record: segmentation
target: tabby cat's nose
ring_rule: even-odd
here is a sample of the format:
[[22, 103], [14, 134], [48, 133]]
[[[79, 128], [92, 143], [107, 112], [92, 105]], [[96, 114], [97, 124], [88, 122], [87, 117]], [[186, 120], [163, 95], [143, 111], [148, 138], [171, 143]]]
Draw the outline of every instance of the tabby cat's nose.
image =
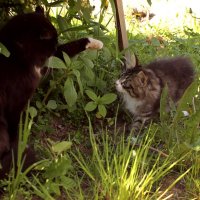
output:
[[115, 83], [116, 86], [120, 84], [120, 81], [118, 79]]
[[118, 79], [115, 83], [116, 90], [119, 92], [122, 92], [123, 90], [122, 86], [119, 80]]

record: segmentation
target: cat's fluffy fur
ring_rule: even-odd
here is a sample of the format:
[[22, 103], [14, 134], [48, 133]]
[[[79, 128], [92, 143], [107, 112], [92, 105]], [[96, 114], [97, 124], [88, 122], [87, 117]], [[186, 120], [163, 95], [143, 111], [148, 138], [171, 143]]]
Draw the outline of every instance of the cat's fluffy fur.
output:
[[124, 103], [126, 107], [133, 115], [133, 120], [132, 127], [135, 131], [139, 131], [141, 125], [145, 123], [154, 117], [159, 111], [160, 99], [162, 91], [165, 85], [167, 85], [170, 98], [172, 99], [174, 103], [177, 103], [185, 91], [187, 87], [191, 84], [194, 78], [194, 71], [193, 66], [189, 58], [183, 57], [176, 57], [178, 58], [165, 59], [157, 60], [143, 67], [139, 66], [133, 67], [135, 68], [128, 69], [121, 75], [120, 79], [116, 81], [116, 87], [117, 91], [121, 93]]
[[[101, 41], [89, 38], [82, 38], [76, 41], [58, 46], [57, 38], [57, 31], [48, 19], [44, 15], [41, 9], [37, 9], [37, 12], [15, 16], [0, 30], [0, 42], [6, 46], [10, 53], [10, 57], [6, 57], [0, 53], [0, 156], [1, 162], [7, 154], [8, 151], [11, 156], [11, 148], [13, 143], [16, 143], [18, 136], [18, 125], [20, 117], [20, 114], [32, 96], [39, 83], [41, 76], [40, 72], [46, 61], [50, 56], [54, 55], [62, 58], [62, 50], [69, 54], [70, 57], [88, 48], [93, 48], [100, 49], [103, 45]], [[4, 168], [4, 163], [2, 163], [2, 164]]]

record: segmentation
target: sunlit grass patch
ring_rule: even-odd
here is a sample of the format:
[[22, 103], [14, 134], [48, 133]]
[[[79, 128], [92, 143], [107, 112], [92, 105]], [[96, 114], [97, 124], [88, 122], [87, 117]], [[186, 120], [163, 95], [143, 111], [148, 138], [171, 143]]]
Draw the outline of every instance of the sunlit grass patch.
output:
[[[100, 137], [101, 138], [96, 137], [90, 123], [90, 139], [92, 147], [92, 156], [84, 155], [79, 152], [73, 154], [80, 166], [79, 170], [86, 174], [89, 179], [87, 188], [83, 189], [81, 193], [85, 193], [86, 197], [89, 193], [91, 199], [117, 199], [121, 200], [134, 199], [164, 199], [165, 194], [182, 178], [190, 171], [188, 170], [182, 173], [164, 191], [160, 191], [162, 180], [184, 157], [174, 160], [173, 156], [159, 153], [159, 151], [154, 151], [155, 149], [150, 147], [153, 145], [154, 136], [156, 133], [156, 129], [150, 127], [142, 141], [136, 144], [131, 143], [130, 139], [127, 140], [123, 132], [115, 144], [105, 129]], [[84, 180], [85, 175], [83, 175]]]

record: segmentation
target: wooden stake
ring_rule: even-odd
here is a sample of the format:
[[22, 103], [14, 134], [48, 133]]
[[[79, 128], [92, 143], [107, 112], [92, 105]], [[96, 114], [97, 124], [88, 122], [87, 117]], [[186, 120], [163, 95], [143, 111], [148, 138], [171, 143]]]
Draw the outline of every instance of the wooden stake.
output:
[[[127, 48], [128, 48], [128, 41], [126, 29], [124, 14], [122, 0], [114, 0], [116, 11], [116, 20], [118, 36], [118, 40], [119, 50], [121, 51]], [[131, 55], [130, 51], [127, 50], [125, 53], [125, 63], [124, 63], [126, 68], [134, 67], [136, 64], [135, 54]]]

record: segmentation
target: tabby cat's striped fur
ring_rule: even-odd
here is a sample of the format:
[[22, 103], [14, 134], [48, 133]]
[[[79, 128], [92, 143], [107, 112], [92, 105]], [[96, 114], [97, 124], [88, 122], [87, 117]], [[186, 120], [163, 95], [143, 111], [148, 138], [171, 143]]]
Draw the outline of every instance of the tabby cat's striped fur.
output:
[[160, 99], [162, 91], [165, 85], [167, 85], [170, 98], [175, 102], [176, 104], [181, 97], [188, 86], [190, 85], [194, 78], [194, 72], [192, 64], [188, 58], [184, 57], [180, 57], [176, 58], [168, 59], [163, 59], [155, 61], [151, 63], [144, 67], [138, 66], [127, 70], [121, 75], [120, 79], [116, 81], [116, 88], [121, 94], [123, 98], [125, 106], [133, 115], [133, 122], [132, 127], [136, 132], [140, 129], [142, 125], [152, 119], [159, 111]]

